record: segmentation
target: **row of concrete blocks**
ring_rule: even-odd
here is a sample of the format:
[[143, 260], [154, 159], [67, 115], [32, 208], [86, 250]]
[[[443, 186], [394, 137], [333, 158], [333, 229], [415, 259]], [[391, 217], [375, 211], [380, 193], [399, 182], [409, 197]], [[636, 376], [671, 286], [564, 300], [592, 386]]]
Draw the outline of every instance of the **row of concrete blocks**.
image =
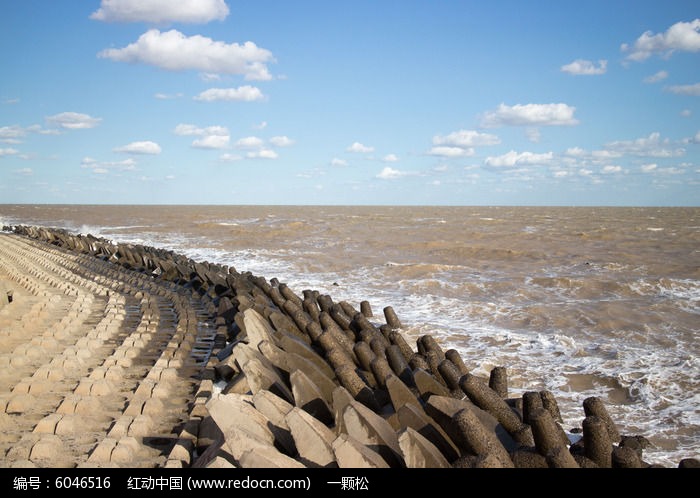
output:
[[[432, 399], [453, 399], [492, 417], [500, 436], [499, 443], [509, 455], [509, 460], [490, 437], [461, 413], [461, 427], [472, 435], [455, 436], [461, 443], [458, 459], [450, 462], [452, 466], [469, 465], [525, 466], [608, 466], [608, 461], [619, 466], [643, 465], [640, 451], [633, 451], [638, 459], [613, 459], [612, 454], [629, 453], [630, 447], [614, 433], [603, 434], [602, 428], [610, 432], [609, 417], [603, 408], [586, 415], [582, 441], [572, 446], [556, 421], [558, 411], [552, 409], [552, 397], [546, 393], [527, 393], [519, 400], [506, 399], [498, 379], [504, 370], [493, 370], [489, 383], [471, 376], [454, 350], [443, 353], [429, 336], [417, 341], [418, 352], [408, 347], [397, 332], [401, 325], [390, 307], [385, 309], [386, 326], [377, 327], [362, 318], [372, 317], [367, 303], [363, 302], [359, 313], [346, 303], [333, 304], [329, 297], [304, 291], [304, 299], [297, 297], [286, 285], [233, 271], [226, 275], [215, 274], [221, 269], [188, 263], [172, 272], [181, 284], [187, 281], [187, 275], [200, 281], [194, 289], [200, 291], [207, 284], [217, 292], [207, 294], [219, 304], [219, 326], [230, 334], [237, 329], [243, 333], [237, 344], [249, 343], [249, 330], [240, 323], [245, 310], [256, 309], [272, 329], [314, 347], [333, 372], [332, 382], [346, 391], [351, 398], [376, 414], [386, 409], [390, 387], [402, 384], [426, 408]], [[338, 425], [337, 417], [328, 419], [334, 403], [328, 401], [327, 386], [325, 396], [305, 399], [323, 390], [305, 375], [311, 384], [295, 371], [297, 391], [302, 392], [300, 385], [307, 386], [312, 393], [296, 400], [290, 374], [281, 365], [265, 365], [261, 359], [252, 357], [242, 362], [235, 361], [238, 371], [229, 364], [216, 367], [233, 375], [224, 395], [254, 396], [256, 392], [268, 390], [303, 411], [314, 409], [314, 418]], [[198, 427], [196, 441], [207, 440], [199, 434], [211, 418], [203, 396], [196, 399], [188, 428]], [[262, 348], [269, 354], [282, 345], [266, 339], [257, 343], [257, 351], [265, 358]], [[240, 293], [237, 287], [243, 277], [252, 282], [252, 294]], [[183, 459], [171, 458], [168, 465], [183, 464]], [[589, 411], [586, 405], [598, 406], [586, 400], [583, 411]], [[192, 441], [188, 432], [182, 440]], [[127, 248], [123, 253], [135, 258]], [[609, 454], [610, 458], [601, 457], [598, 453]]]
[[[568, 438], [553, 417], [553, 400], [550, 393], [527, 393], [521, 400], [529, 424], [524, 423], [513, 408], [482, 380], [466, 374], [459, 379], [467, 395], [457, 396], [425, 381], [429, 376], [423, 369], [414, 369], [414, 375], [423, 390], [410, 389], [394, 372], [386, 375], [384, 384], [389, 396], [389, 404], [377, 410], [369, 406], [352, 386], [343, 384], [342, 375], [330, 376], [318, 363], [324, 360], [300, 340], [275, 330], [255, 309], [243, 312], [247, 341], [238, 343], [232, 350], [229, 361], [217, 365], [220, 371], [237, 368], [221, 394], [201, 390], [187, 431], [171, 454], [168, 466], [312, 466], [443, 467], [447, 466], [546, 467], [612, 466], [612, 454], [629, 454], [629, 447], [612, 447], [620, 438], [599, 398], [586, 399], [582, 452], [570, 452]], [[641, 456], [634, 451], [635, 458], [616, 458], [615, 466], [642, 466]], [[196, 460], [192, 459], [193, 450], [202, 455]]]

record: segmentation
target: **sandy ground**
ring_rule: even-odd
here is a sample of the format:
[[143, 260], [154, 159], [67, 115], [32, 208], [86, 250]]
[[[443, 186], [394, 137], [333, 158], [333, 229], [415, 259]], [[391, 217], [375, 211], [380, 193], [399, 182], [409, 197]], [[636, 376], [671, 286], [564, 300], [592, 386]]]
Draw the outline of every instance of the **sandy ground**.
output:
[[77, 254], [11, 234], [1, 233], [0, 238], [0, 467], [165, 467], [169, 452], [188, 417], [206, 359], [193, 352], [205, 350], [200, 332], [210, 313], [190, 294], [175, 286], [168, 286], [86, 255]]

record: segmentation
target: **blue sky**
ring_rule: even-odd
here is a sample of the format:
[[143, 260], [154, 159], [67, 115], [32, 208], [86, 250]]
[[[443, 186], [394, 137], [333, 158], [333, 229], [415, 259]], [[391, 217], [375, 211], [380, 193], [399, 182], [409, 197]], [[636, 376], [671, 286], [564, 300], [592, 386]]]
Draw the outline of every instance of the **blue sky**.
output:
[[93, 0], [5, 0], [0, 8], [0, 203], [223, 204], [592, 205], [700, 205], [700, 4], [696, 1], [474, 1], [356, 0], [352, 2], [257, 0]]

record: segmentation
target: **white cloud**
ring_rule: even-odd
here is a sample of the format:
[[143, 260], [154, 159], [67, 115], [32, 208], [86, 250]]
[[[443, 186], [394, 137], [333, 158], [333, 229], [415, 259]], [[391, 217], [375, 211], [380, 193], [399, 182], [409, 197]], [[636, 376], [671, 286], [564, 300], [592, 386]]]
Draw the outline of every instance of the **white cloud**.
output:
[[245, 137], [240, 139], [236, 141], [235, 146], [236, 148], [245, 149], [260, 148], [264, 145], [264, 141], [260, 138], [253, 136]]
[[174, 133], [181, 136], [194, 136], [217, 135], [225, 136], [230, 134], [226, 127], [218, 126], [211, 126], [203, 128], [188, 124], [178, 124], [174, 130]]
[[436, 156], [445, 157], [465, 157], [474, 155], [475, 152], [473, 148], [452, 147], [442, 146], [437, 146], [431, 148], [428, 152], [428, 154]]
[[162, 149], [157, 143], [150, 141], [137, 141], [114, 149], [115, 152], [119, 152], [135, 154], [160, 154]]
[[18, 154], [19, 152], [18, 150], [11, 148], [0, 148], [0, 157], [1, 157]]
[[274, 159], [278, 158], [278, 154], [274, 151], [270, 149], [260, 149], [260, 150], [248, 152], [246, 155], [246, 157], [254, 159]]
[[240, 156], [235, 154], [225, 153], [220, 156], [220, 160], [226, 162], [233, 162], [238, 161], [244, 159]]
[[389, 162], [391, 163], [395, 162], [398, 162], [399, 160], [398, 156], [394, 154], [386, 154], [382, 160], [385, 162]]
[[268, 124], [266, 121], [262, 121], [261, 123], [253, 125], [253, 129], [256, 129], [261, 130], [266, 128]]
[[656, 171], [661, 174], [668, 175], [677, 175], [684, 174], [686, 169], [673, 167], [668, 167], [666, 168], [660, 168]]
[[668, 72], [664, 70], [660, 70], [662, 71], [659, 71], [653, 75], [647, 77], [642, 80], [646, 83], [656, 83], [665, 79], [669, 76]]
[[409, 175], [410, 173], [405, 172], [389, 167], [385, 167], [381, 172], [376, 175], [376, 178], [389, 180], [396, 179]]
[[10, 126], [6, 126], [0, 127], [0, 141], [6, 143], [22, 143], [19, 139], [26, 136], [26, 130], [18, 125], [14, 125]]
[[605, 160], [617, 158], [624, 156], [624, 151], [620, 150], [595, 150], [591, 152], [591, 158], [598, 160]]
[[259, 88], [247, 85], [236, 88], [212, 88], [204, 91], [194, 98], [194, 100], [209, 102], [218, 101], [239, 101], [250, 102], [264, 99], [265, 97]]
[[501, 143], [500, 138], [492, 134], [482, 133], [472, 130], [460, 130], [451, 133], [445, 136], [440, 136], [438, 135], [433, 137], [433, 145], [439, 146], [458, 147], [466, 148], [480, 146], [496, 145]]
[[645, 173], [650, 173], [657, 169], [657, 164], [653, 163], [652, 164], [648, 164], [644, 165], [641, 166], [641, 171]]
[[642, 61], [647, 59], [654, 54], [662, 54], [669, 57], [676, 50], [694, 52], [700, 51], [700, 18], [689, 22], [679, 22], [673, 25], [664, 33], [654, 34], [650, 31], [647, 31], [638, 38], [631, 47], [627, 44], [623, 44], [620, 49], [624, 52], [630, 52], [626, 59], [636, 61]]
[[548, 104], [530, 104], [509, 106], [502, 104], [494, 111], [488, 111], [483, 117], [482, 122], [482, 126], [488, 127], [511, 126], [550, 126], [575, 125], [579, 123], [574, 117], [574, 113], [576, 108], [563, 103], [552, 103]]
[[85, 114], [73, 112], [65, 112], [50, 116], [45, 118], [48, 123], [65, 129], [86, 129], [93, 128], [99, 125], [101, 118], [95, 118]]
[[196, 136], [201, 138], [195, 139], [192, 143], [192, 147], [203, 149], [219, 149], [228, 147], [230, 138], [229, 131], [226, 127], [220, 126], [199, 127], [191, 124], [178, 124], [173, 131], [176, 135], [183, 136]]
[[275, 146], [280, 147], [285, 147], [293, 145], [295, 141], [286, 136], [276, 136], [269, 139], [270, 143]]
[[171, 94], [157, 93], [153, 96], [157, 99], [162, 100], [168, 100], [175, 99], [183, 97], [182, 93]]
[[514, 151], [509, 151], [508, 153], [498, 156], [490, 156], [485, 159], [485, 164], [488, 166], [498, 168], [513, 168], [528, 165], [540, 165], [549, 163], [553, 158], [553, 153], [551, 152], [540, 154], [529, 152], [518, 153]]
[[644, 157], [677, 157], [685, 154], [684, 148], [674, 148], [668, 139], [662, 139], [659, 132], [655, 132], [646, 137], [625, 141], [615, 141], [604, 145], [605, 150], [614, 154], [625, 154]]
[[201, 72], [243, 75], [250, 80], [267, 80], [271, 79], [266, 63], [274, 61], [270, 52], [249, 41], [241, 45], [236, 43], [228, 44], [199, 35], [188, 37], [176, 30], [161, 32], [156, 29], [151, 29], [140, 36], [137, 41], [123, 48], [106, 49], [98, 53], [98, 57], [105, 58], [120, 62], [149, 64], [163, 69], [175, 71], [188, 70], [197, 70]]
[[205, 23], [216, 20], [223, 20], [229, 15], [229, 10], [224, 0], [102, 0], [100, 8], [90, 15], [91, 19], [108, 22], [138, 22], [161, 23], [171, 22], [190, 23]]
[[580, 157], [586, 155], [586, 151], [583, 149], [579, 147], [574, 147], [567, 149], [564, 154], [568, 156], [575, 157]]
[[607, 60], [599, 60], [597, 67], [593, 61], [579, 59], [560, 67], [561, 71], [574, 75], [600, 75], [605, 74], [607, 66]]
[[430, 155], [449, 158], [473, 156], [475, 153], [474, 147], [494, 145], [501, 143], [500, 138], [492, 134], [482, 133], [472, 130], [459, 130], [444, 136], [437, 135], [432, 138], [433, 147], [427, 152]]
[[677, 85], [666, 87], [665, 90], [675, 94], [695, 96], [700, 96], [700, 82], [695, 84], [683, 85]]
[[692, 111], [689, 109], [685, 109], [681, 111], [680, 114], [683, 117], [689, 117], [692, 115]]
[[363, 144], [358, 142], [354, 142], [352, 145], [347, 148], [348, 153], [349, 152], [360, 153], [369, 153], [374, 151], [374, 147], [368, 146], [363, 145]]
[[333, 158], [330, 162], [331, 166], [340, 167], [344, 167], [348, 166], [348, 162], [342, 159], [337, 158]]
[[196, 148], [205, 149], [220, 149], [228, 147], [230, 138], [229, 135], [206, 135], [201, 138], [195, 139], [192, 143], [192, 147]]
[[90, 169], [95, 173], [102, 174], [110, 173], [108, 172], [112, 169], [132, 171], [136, 169], [136, 161], [132, 158], [126, 159], [122, 161], [99, 161], [90, 157], [86, 157], [81, 160], [81, 168]]
[[34, 172], [31, 168], [23, 168], [12, 171], [16, 174], [23, 176], [33, 176]]
[[607, 165], [602, 168], [601, 172], [604, 174], [613, 174], [622, 172], [622, 167], [618, 165]]

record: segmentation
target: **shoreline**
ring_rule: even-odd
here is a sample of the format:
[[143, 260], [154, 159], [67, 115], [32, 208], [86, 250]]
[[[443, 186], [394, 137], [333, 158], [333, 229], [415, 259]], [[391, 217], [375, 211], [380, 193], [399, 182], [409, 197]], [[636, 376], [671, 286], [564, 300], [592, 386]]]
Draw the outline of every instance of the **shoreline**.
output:
[[[507, 397], [507, 374], [501, 381], [470, 376], [454, 351], [445, 351], [429, 336], [421, 337], [414, 347], [405, 343], [398, 318], [389, 307], [379, 321], [366, 302], [359, 309], [305, 289], [303, 297], [274, 279], [268, 282], [249, 273], [188, 259], [169, 251], [111, 242], [89, 235], [73, 235], [63, 230], [14, 226], [4, 271], [13, 276], [18, 295], [0, 311], [2, 318], [34, 299], [28, 312], [43, 335], [3, 351], [10, 367], [19, 366], [12, 379], [2, 382], [13, 389], [3, 395], [5, 424], [31, 411], [26, 400], [63, 388], [59, 408], [69, 400], [73, 408], [23, 417], [32, 423], [5, 454], [9, 466], [133, 466], [183, 468], [244, 466], [252, 467], [562, 467], [650, 467], [643, 460], [643, 438], [620, 435], [598, 399], [585, 400], [583, 434], [574, 443], [558, 424], [556, 402], [545, 392], [529, 392], [517, 400]], [[20, 350], [31, 356], [60, 352], [62, 369], [40, 363], [13, 359]], [[52, 460], [51, 454], [67, 440], [84, 450], [72, 459]], [[85, 412], [95, 416], [93, 436], [76, 437]], [[9, 335], [26, 341], [29, 327], [14, 316]], [[46, 311], [54, 312], [65, 337], [48, 321]], [[693, 466], [698, 460], [685, 458], [678, 466]], [[128, 383], [124, 373], [141, 373]]]

